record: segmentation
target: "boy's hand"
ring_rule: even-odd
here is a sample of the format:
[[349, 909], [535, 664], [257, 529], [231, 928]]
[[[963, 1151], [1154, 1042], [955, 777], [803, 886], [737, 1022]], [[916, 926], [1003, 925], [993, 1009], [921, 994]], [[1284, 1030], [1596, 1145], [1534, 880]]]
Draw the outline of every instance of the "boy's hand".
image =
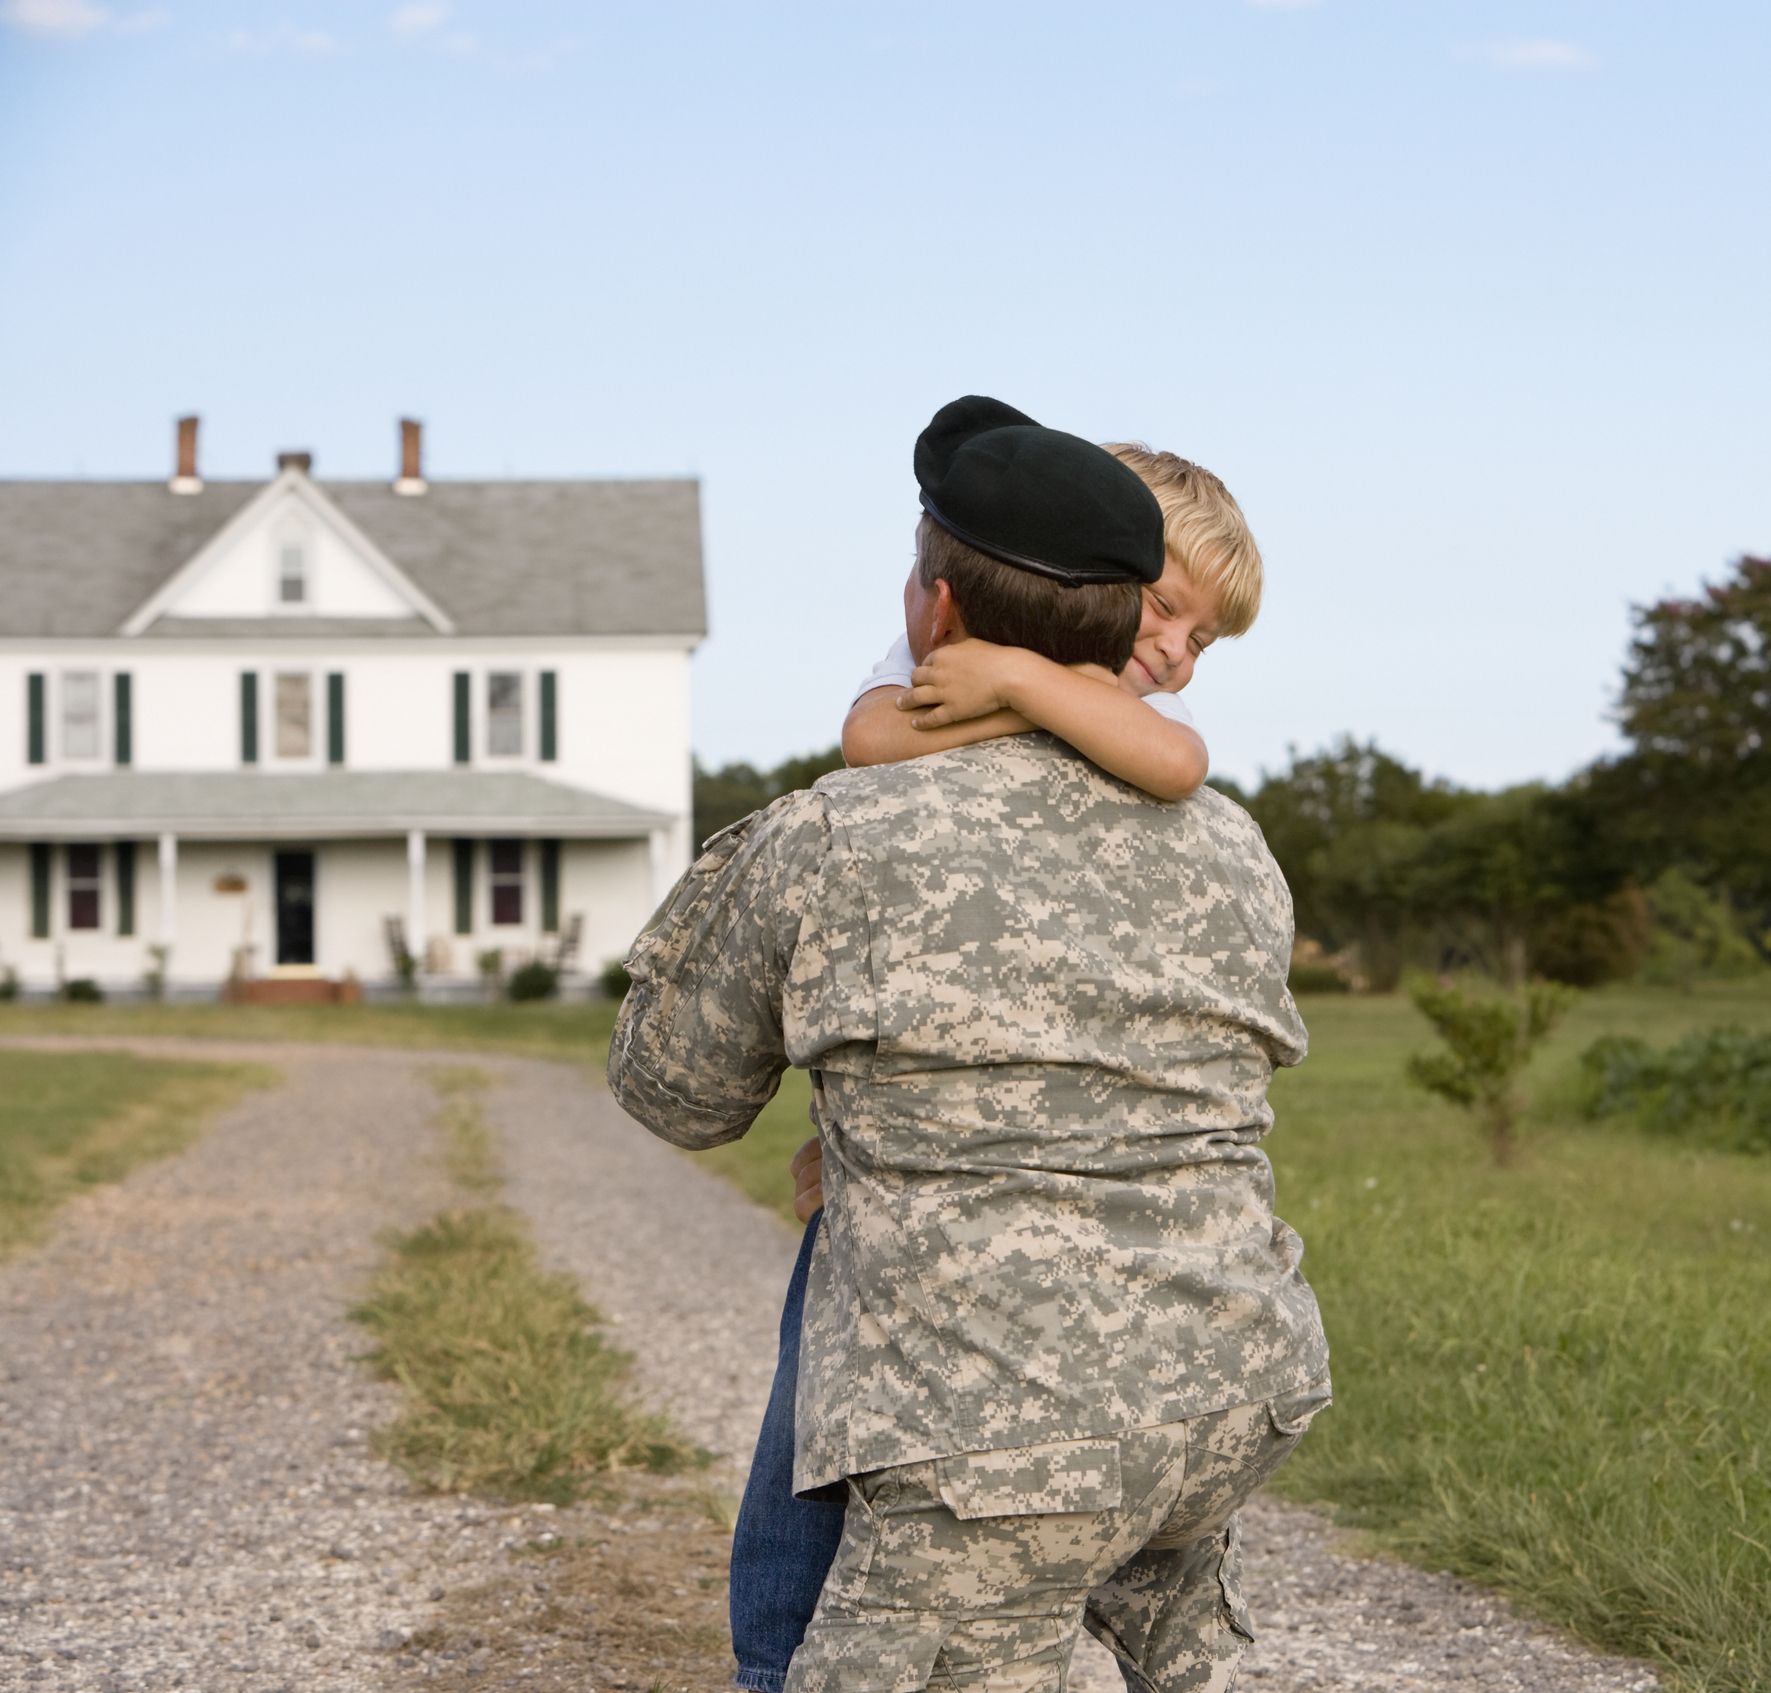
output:
[[821, 1178], [821, 1143], [816, 1136], [802, 1144], [790, 1160], [790, 1172], [795, 1179], [794, 1213], [798, 1221], [805, 1225], [823, 1205]]
[[1016, 709], [1010, 697], [1021, 660], [1028, 656], [1018, 650], [975, 638], [970, 638], [934, 649], [912, 674], [913, 686], [898, 697], [898, 709], [915, 714], [909, 720], [916, 729], [933, 729], [987, 715], [997, 710]]

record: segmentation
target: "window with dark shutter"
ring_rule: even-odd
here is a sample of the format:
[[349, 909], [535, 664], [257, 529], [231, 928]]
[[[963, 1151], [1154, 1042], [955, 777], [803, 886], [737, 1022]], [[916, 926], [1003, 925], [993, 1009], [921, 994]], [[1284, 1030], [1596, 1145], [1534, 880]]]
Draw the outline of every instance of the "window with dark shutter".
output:
[[524, 750], [522, 694], [522, 674], [518, 672], [491, 672], [487, 677], [486, 753], [494, 757], [520, 757]]
[[345, 764], [345, 678], [343, 673], [328, 673], [327, 683], [328, 762], [336, 767]]
[[30, 932], [34, 939], [48, 939], [50, 929], [51, 867], [51, 847], [46, 843], [36, 842], [30, 844], [31, 924]]
[[453, 678], [454, 730], [454, 762], [459, 765], [471, 763], [471, 678], [468, 672], [456, 671]]
[[32, 672], [27, 675], [27, 763], [35, 765], [46, 763], [46, 678], [44, 674]]
[[68, 926], [70, 930], [97, 930], [101, 925], [101, 857], [99, 847], [93, 843], [70, 843], [67, 848], [66, 865], [66, 879], [68, 906]]
[[117, 935], [126, 937], [135, 934], [136, 843], [132, 841], [119, 841], [113, 848], [117, 894]]
[[468, 838], [456, 838], [453, 842], [454, 900], [454, 930], [457, 935], [469, 935], [473, 929], [473, 897], [474, 841]]
[[274, 676], [274, 700], [275, 728], [273, 741], [276, 758], [304, 760], [313, 756], [313, 701], [312, 678], [308, 673], [286, 672]]
[[113, 694], [114, 761], [120, 768], [132, 765], [132, 679], [130, 673], [119, 671], [113, 677]]
[[523, 844], [520, 840], [504, 839], [490, 841], [490, 879], [492, 924], [501, 926], [520, 925], [523, 920], [522, 874]]
[[100, 674], [95, 671], [62, 672], [60, 683], [61, 717], [61, 756], [66, 759], [94, 760], [102, 756], [100, 713]]
[[255, 764], [258, 759], [258, 706], [257, 677], [256, 672], [242, 672], [240, 679], [241, 760], [243, 764]]
[[540, 842], [541, 926], [544, 933], [555, 934], [559, 929], [560, 840], [556, 839], [545, 839]]
[[544, 762], [557, 761], [557, 673], [551, 670], [540, 672], [539, 729], [539, 759]]

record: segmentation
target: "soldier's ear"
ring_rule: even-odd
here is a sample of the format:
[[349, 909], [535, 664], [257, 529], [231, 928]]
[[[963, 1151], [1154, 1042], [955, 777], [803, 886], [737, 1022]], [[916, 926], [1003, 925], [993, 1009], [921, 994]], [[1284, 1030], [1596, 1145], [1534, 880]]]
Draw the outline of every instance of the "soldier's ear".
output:
[[944, 578], [937, 578], [931, 594], [931, 648], [965, 639], [967, 632], [949, 582]]

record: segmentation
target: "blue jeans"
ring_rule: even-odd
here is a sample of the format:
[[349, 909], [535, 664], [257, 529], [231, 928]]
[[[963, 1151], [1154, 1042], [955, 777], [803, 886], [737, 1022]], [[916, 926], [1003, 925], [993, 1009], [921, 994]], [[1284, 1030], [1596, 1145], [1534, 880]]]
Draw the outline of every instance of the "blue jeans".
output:
[[841, 1538], [846, 1502], [798, 1499], [793, 1492], [794, 1418], [801, 1324], [809, 1267], [822, 1213], [808, 1223], [788, 1288], [781, 1319], [777, 1368], [734, 1534], [730, 1571], [729, 1620], [738, 1668], [734, 1685], [762, 1693], [782, 1693], [789, 1661], [802, 1641]]

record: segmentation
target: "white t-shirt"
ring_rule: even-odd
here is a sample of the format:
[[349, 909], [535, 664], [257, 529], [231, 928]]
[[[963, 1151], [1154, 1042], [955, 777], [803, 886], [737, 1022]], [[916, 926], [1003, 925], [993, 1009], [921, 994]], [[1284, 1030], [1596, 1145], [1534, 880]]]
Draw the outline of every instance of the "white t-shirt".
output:
[[[872, 669], [856, 690], [853, 703], [872, 690], [884, 687], [910, 688], [915, 664], [906, 636], [900, 635], [882, 659]], [[1155, 692], [1142, 696], [1143, 702], [1168, 720], [1196, 729], [1196, 720], [1178, 692]]]

